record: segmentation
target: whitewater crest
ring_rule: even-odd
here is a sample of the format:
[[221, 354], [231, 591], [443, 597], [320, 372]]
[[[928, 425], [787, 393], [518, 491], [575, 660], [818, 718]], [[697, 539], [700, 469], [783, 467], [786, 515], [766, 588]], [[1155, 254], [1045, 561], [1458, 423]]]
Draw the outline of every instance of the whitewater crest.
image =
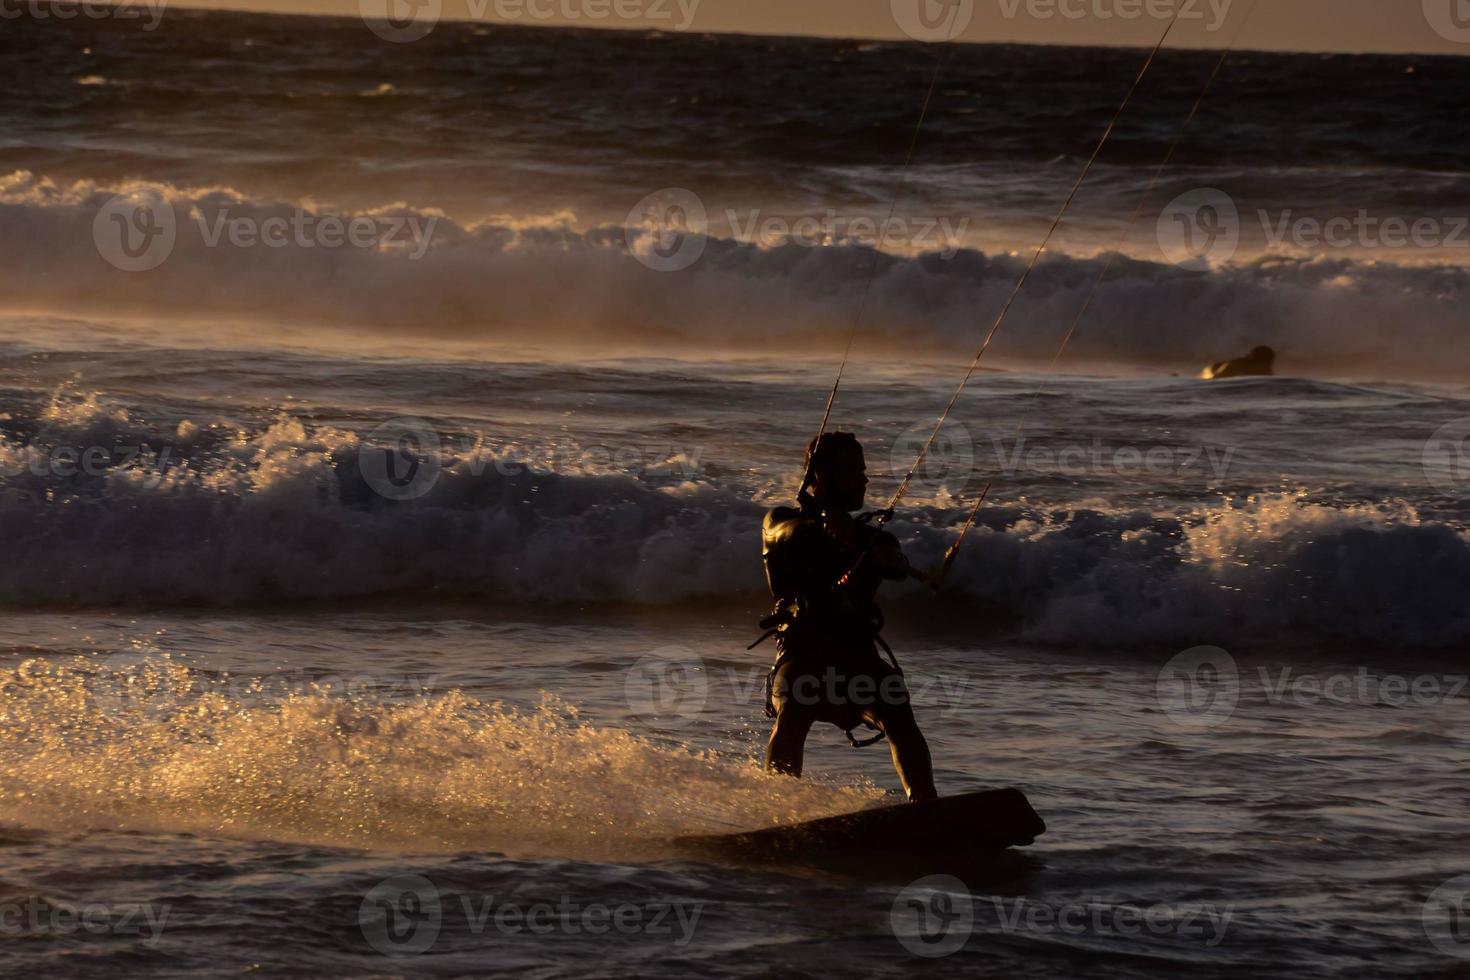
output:
[[[27, 415], [0, 423], [0, 524], [17, 529], [0, 576], [0, 601], [10, 604], [75, 605], [154, 604], [249, 605], [383, 595], [480, 598], [538, 603], [666, 603], [737, 598], [760, 605], [765, 590], [756, 535], [764, 501], [688, 460], [658, 460], [632, 472], [604, 463], [544, 467], [492, 451], [483, 438], [444, 439], [433, 455], [408, 458], [409, 470], [433, 476], [408, 496], [383, 493], [381, 432], [305, 420], [281, 411], [250, 425], [203, 418], [149, 425], [106, 398], [59, 389]], [[1083, 644], [1208, 642], [1284, 634], [1405, 646], [1448, 646], [1470, 637], [1470, 620], [1455, 592], [1470, 576], [1470, 537], [1453, 526], [1424, 521], [1410, 503], [1327, 504], [1297, 492], [1213, 499], [1163, 512], [1092, 501], [1059, 509], [995, 499], [953, 568], [947, 591], [985, 621], [1016, 625], [1032, 639]], [[891, 525], [915, 563], [934, 566], [952, 541], [966, 501], [942, 495]], [[96, 471], [60, 466], [47, 444], [129, 446]], [[891, 590], [894, 608], [928, 609], [933, 596], [912, 584]]]
[[[436, 207], [399, 201], [339, 212], [311, 200], [256, 199], [228, 186], [182, 187], [155, 181], [61, 183], [26, 170], [0, 177], [0, 216], [12, 233], [0, 237], [0, 259], [12, 272], [0, 296], [13, 306], [68, 311], [337, 325], [421, 337], [576, 343], [643, 342], [738, 350], [757, 340], [828, 351], [853, 323], [852, 296], [864, 290], [872, 246], [837, 240], [819, 247], [764, 243], [712, 231], [698, 242], [697, 259], [674, 270], [650, 259], [650, 248], [668, 246], [631, 214], [626, 224], [580, 221], [571, 209], [458, 221]], [[1078, 357], [1207, 364], [1224, 351], [1266, 343], [1322, 370], [1438, 375], [1470, 369], [1460, 332], [1470, 291], [1470, 270], [1461, 267], [1361, 260], [1324, 253], [1316, 256], [1268, 255], [1199, 272], [1129, 258], [1099, 289], [1092, 307], [1103, 323], [1078, 333], [1072, 350]], [[1016, 255], [946, 245], [943, 249], [880, 254], [870, 296], [864, 342], [879, 348], [971, 349], [977, 325], [1000, 307], [1021, 269]], [[1056, 254], [1041, 262], [1008, 326], [1005, 356], [1049, 358], [1109, 256]], [[160, 253], [140, 258], [117, 252], [116, 230], [137, 222], [142, 201]]]

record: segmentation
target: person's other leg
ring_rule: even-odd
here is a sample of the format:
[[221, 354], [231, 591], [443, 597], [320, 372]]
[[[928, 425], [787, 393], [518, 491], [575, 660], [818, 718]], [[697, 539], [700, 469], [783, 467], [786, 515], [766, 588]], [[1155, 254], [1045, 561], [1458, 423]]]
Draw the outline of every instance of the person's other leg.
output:
[[916, 722], [906, 688], [898, 674], [879, 678], [879, 698], [866, 713], [866, 720], [886, 735], [894, 765], [909, 801], [935, 799], [938, 795], [934, 782], [931, 754], [925, 738]]

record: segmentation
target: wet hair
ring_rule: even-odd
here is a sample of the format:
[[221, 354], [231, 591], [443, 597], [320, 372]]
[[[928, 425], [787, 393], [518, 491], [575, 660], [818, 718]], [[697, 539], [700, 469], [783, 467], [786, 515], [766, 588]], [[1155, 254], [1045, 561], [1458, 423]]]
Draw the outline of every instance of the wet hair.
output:
[[836, 431], [826, 432], [812, 440], [807, 447], [808, 462], [807, 471], [812, 474], [825, 469], [837, 460], [854, 452], [862, 453], [862, 445], [853, 433]]

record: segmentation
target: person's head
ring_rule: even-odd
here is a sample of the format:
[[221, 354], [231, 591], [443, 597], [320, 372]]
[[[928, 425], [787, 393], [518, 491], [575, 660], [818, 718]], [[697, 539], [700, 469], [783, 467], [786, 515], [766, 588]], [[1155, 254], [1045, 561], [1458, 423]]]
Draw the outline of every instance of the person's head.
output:
[[863, 508], [868, 483], [862, 446], [852, 433], [838, 432], [827, 432], [812, 441], [808, 448], [812, 495], [820, 504], [834, 510], [855, 511]]
[[1258, 346], [1252, 350], [1250, 356], [1252, 360], [1267, 364], [1273, 363], [1276, 357], [1276, 353], [1273, 348], [1266, 346]]

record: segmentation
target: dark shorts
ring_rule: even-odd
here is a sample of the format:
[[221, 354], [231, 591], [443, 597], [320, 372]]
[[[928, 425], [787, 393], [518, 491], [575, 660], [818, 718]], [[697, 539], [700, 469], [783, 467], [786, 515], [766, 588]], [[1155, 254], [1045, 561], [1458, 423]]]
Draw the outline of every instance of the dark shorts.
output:
[[772, 685], [772, 702], [779, 716], [807, 716], [813, 721], [829, 722], [848, 732], [866, 723], [876, 728], [884, 727], [884, 723], [912, 715], [909, 693], [902, 675], [875, 653], [842, 659], [792, 656], [781, 663], [774, 675]]

